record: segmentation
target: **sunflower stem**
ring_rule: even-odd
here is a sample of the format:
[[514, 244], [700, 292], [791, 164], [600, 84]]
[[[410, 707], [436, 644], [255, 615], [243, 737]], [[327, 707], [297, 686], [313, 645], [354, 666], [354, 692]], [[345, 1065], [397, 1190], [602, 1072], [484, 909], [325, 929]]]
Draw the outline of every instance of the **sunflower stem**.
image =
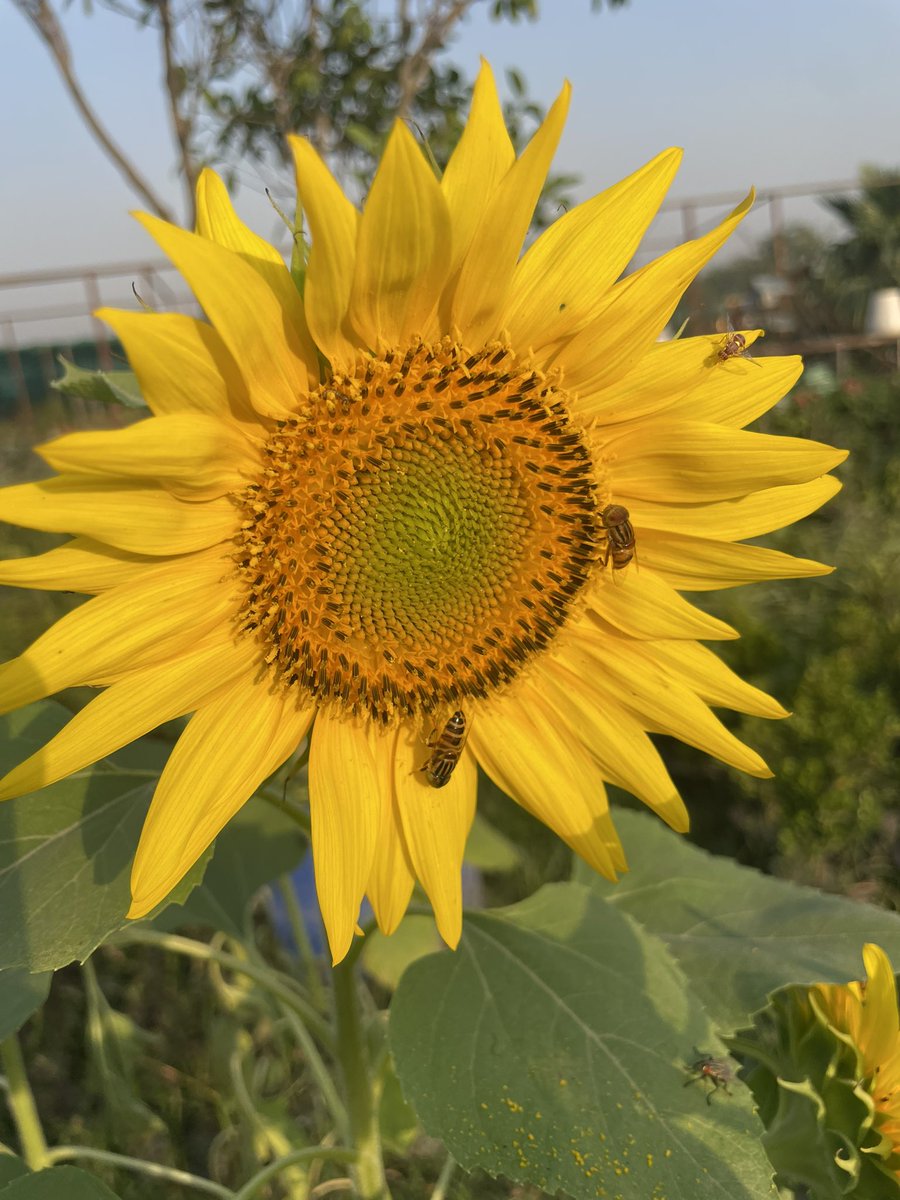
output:
[[149, 1161], [89, 1147], [73, 1145], [63, 1145], [53, 1148], [48, 1155], [48, 1165], [79, 1159], [98, 1162], [123, 1170], [142, 1174], [216, 1196], [224, 1200], [233, 1200], [234, 1193], [228, 1188], [215, 1182], [179, 1169]]
[[343, 1164], [352, 1163], [356, 1157], [354, 1152], [338, 1147], [315, 1146], [292, 1151], [264, 1167], [234, 1194], [234, 1200], [249, 1200], [267, 1183], [291, 1165], [311, 1163], [317, 1160], [323, 1160]]
[[306, 925], [291, 878], [287, 875], [281, 875], [276, 883], [282, 899], [294, 939], [298, 956], [302, 963], [306, 978], [306, 984], [311, 1000], [319, 1011], [324, 1012], [327, 1008], [327, 1000], [319, 970], [319, 960], [313, 951]]
[[343, 1077], [352, 1142], [358, 1156], [354, 1169], [354, 1177], [360, 1200], [390, 1200], [384, 1168], [378, 1114], [367, 1045], [364, 1038], [354, 965], [346, 959], [334, 967], [332, 972], [337, 1032], [337, 1053]]
[[7, 1099], [9, 1108], [19, 1136], [22, 1156], [27, 1166], [33, 1171], [37, 1171], [49, 1165], [48, 1148], [32, 1090], [28, 1079], [17, 1035], [13, 1034], [0, 1043], [0, 1059], [8, 1086]]
[[299, 984], [288, 976], [273, 968], [248, 962], [202, 942], [179, 935], [163, 933], [149, 928], [125, 926], [112, 940], [117, 946], [132, 943], [149, 945], [197, 959], [211, 961], [252, 979], [294, 1011], [314, 1036], [329, 1050], [333, 1049], [334, 1037], [328, 1024], [303, 995]]

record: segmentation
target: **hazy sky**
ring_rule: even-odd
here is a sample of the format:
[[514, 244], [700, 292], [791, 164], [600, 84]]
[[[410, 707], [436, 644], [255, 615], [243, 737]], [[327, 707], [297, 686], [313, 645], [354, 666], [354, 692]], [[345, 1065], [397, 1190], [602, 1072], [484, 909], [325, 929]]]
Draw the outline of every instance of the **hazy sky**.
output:
[[[854, 177], [861, 162], [900, 165], [900, 0], [759, 0], [743, 6], [720, 0], [632, 0], [627, 8], [591, 14], [589, 0], [543, 0], [541, 21], [513, 26], [489, 22], [484, 2], [462, 28], [450, 52], [453, 60], [473, 77], [482, 53], [492, 62], [500, 79], [507, 65], [522, 68], [534, 96], [547, 105], [565, 77], [574, 84], [573, 104], [555, 168], [583, 176], [581, 195], [589, 195], [631, 171], [667, 145], [682, 145], [687, 153], [671, 197]], [[64, 93], [48, 55], [12, 4], [0, 2], [0, 145], [0, 273], [157, 256], [154, 246], [126, 214], [137, 202], [85, 130]], [[159, 190], [179, 209], [181, 202], [159, 77], [156, 36], [96, 7], [90, 17], [76, 1], [64, 16], [79, 74], [112, 131]], [[260, 194], [266, 181], [249, 173], [237, 201], [239, 210], [267, 236], [277, 225]], [[742, 235], [745, 246], [767, 230], [764, 210]], [[788, 205], [788, 218], [816, 212], [807, 201]], [[0, 314], [25, 296], [0, 291]]]

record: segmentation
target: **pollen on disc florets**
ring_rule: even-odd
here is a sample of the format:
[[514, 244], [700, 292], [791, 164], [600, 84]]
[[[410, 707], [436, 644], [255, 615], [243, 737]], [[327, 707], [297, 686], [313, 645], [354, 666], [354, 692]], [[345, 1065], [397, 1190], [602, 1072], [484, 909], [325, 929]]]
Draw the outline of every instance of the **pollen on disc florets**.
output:
[[567, 412], [568, 396], [497, 343], [473, 354], [447, 339], [367, 359], [299, 401], [295, 415], [278, 422], [263, 450], [263, 472], [238, 498], [244, 514], [235, 560], [245, 597], [240, 614], [241, 628], [259, 639], [265, 660], [286, 686], [386, 722], [396, 717], [425, 714], [487, 695], [512, 680], [529, 658], [547, 646], [562, 625], [605, 545], [589, 448]]

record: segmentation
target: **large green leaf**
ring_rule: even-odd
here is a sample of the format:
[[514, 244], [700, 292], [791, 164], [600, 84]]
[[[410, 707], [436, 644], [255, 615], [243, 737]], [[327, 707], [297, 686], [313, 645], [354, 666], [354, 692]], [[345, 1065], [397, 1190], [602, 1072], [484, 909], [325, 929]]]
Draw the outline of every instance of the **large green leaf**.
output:
[[516, 846], [480, 814], [476, 812], [465, 847], [465, 862], [485, 872], [500, 872], [512, 870], [521, 863], [521, 854]]
[[29, 1173], [29, 1169], [21, 1158], [9, 1153], [0, 1152], [0, 1189], [13, 1180]]
[[18, 1031], [27, 1019], [42, 1006], [46, 999], [52, 978], [52, 972], [43, 972], [39, 974], [32, 974], [22, 969], [0, 970], [0, 1041]]
[[733, 1095], [707, 1104], [700, 1086], [686, 1090], [686, 1066], [696, 1049], [715, 1049], [708, 1021], [662, 944], [605, 901], [576, 884], [549, 885], [520, 905], [499, 912], [468, 914], [459, 951], [430, 956], [413, 964], [400, 982], [391, 1008], [391, 1043], [402, 1087], [428, 1132], [442, 1138], [455, 1158], [468, 1170], [476, 1167], [578, 1198], [604, 1196], [635, 1200], [666, 1196], [667, 1200], [758, 1200], [775, 1194], [748, 1092], [735, 1082]]
[[94, 1176], [78, 1168], [65, 1165], [19, 1176], [0, 1189], [1, 1200], [117, 1200], [116, 1195], [107, 1186]]
[[[23, 967], [35, 972], [56, 969], [75, 959], [83, 961], [110, 933], [121, 927], [130, 901], [129, 878], [131, 863], [152, 792], [168, 748], [147, 738], [92, 768], [33, 794], [0, 804], [0, 968]], [[7, 767], [27, 756], [61, 728], [69, 714], [59, 705], [46, 702], [0, 718], [0, 765]], [[172, 900], [184, 899], [202, 875], [206, 859], [197, 864], [172, 893]]]
[[64, 393], [102, 402], [120, 404], [128, 408], [147, 409], [147, 404], [143, 397], [135, 374], [130, 370], [102, 371], [86, 370], [60, 356], [59, 361], [64, 370], [63, 376], [51, 383], [54, 388]]
[[765, 1003], [767, 994], [786, 983], [841, 982], [860, 977], [862, 943], [878, 942], [896, 962], [900, 960], [900, 915], [773, 878], [700, 850], [650, 816], [622, 810], [614, 815], [631, 868], [615, 886], [579, 863], [574, 877], [625, 911], [649, 931], [662, 938], [683, 969], [714, 1022], [722, 1031], [731, 1031], [747, 1023], [748, 1016]]
[[415, 914], [405, 916], [391, 935], [386, 935], [375, 929], [368, 935], [360, 958], [365, 971], [387, 989], [394, 990], [410, 964], [440, 948], [441, 944], [433, 919], [428, 916]]
[[218, 835], [213, 855], [202, 882], [182, 904], [170, 905], [155, 921], [156, 927], [171, 930], [188, 923], [201, 923], [240, 938], [245, 934], [244, 916], [247, 905], [261, 887], [279, 875], [291, 871], [301, 861], [308, 847], [306, 836], [291, 817], [258, 796], [247, 803]]

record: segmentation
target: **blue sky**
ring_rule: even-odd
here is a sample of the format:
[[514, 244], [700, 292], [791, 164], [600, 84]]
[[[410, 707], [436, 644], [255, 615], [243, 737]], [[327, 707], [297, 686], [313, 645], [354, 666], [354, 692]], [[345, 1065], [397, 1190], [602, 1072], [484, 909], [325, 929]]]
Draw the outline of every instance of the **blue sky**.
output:
[[[496, 25], [487, 19], [485, 2], [465, 23], [451, 51], [452, 58], [473, 76], [483, 53], [501, 76], [506, 66], [521, 67], [535, 97], [548, 104], [566, 76], [574, 84], [574, 104], [555, 166], [582, 175], [581, 196], [599, 190], [670, 144], [685, 147], [685, 162], [672, 190], [672, 197], [853, 177], [862, 162], [900, 165], [900, 90], [897, 86], [900, 15], [899, 0], [760, 0], [741, 6], [718, 0], [634, 0], [624, 9], [591, 14], [589, 0], [543, 0], [540, 22]], [[46, 51], [11, 4], [0, 4], [0, 110], [3, 114], [0, 273], [156, 256], [155, 250], [127, 214], [136, 200], [86, 133], [64, 93]], [[116, 138], [128, 147], [142, 170], [177, 207], [181, 203], [159, 78], [155, 35], [96, 7], [90, 18], [74, 3], [64, 15], [79, 73]], [[240, 211], [266, 235], [274, 234], [276, 223], [260, 194], [266, 181], [251, 173], [237, 200]], [[816, 206], [799, 201], [788, 206], [789, 218], [814, 214]], [[767, 228], [763, 212], [743, 235], [745, 245]]]

